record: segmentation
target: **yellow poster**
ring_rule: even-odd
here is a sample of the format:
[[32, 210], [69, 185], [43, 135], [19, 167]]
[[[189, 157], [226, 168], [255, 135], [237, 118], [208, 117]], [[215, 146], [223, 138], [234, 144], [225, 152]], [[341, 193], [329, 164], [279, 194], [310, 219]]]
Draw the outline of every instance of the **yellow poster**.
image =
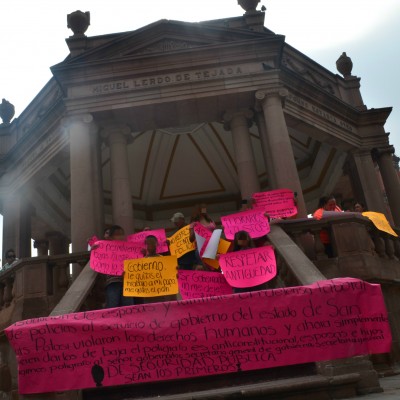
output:
[[177, 276], [177, 256], [164, 256], [162, 257], [150, 257], [124, 261], [123, 296], [134, 297], [152, 297], [177, 294], [179, 290]]
[[[231, 242], [227, 241], [223, 239], [220, 239], [218, 247], [217, 254], [226, 254], [229, 249]], [[217, 259], [215, 259], [203, 258], [203, 261], [208, 265], [215, 269], [218, 269], [219, 267], [219, 263]]]
[[389, 223], [384, 214], [375, 212], [363, 212], [362, 215], [370, 219], [377, 229], [384, 232], [397, 237], [398, 236], [391, 227]]
[[191, 251], [195, 250], [195, 242], [190, 242], [189, 238], [190, 234], [190, 224], [181, 229], [169, 238], [169, 247], [171, 255], [174, 255], [178, 258]]

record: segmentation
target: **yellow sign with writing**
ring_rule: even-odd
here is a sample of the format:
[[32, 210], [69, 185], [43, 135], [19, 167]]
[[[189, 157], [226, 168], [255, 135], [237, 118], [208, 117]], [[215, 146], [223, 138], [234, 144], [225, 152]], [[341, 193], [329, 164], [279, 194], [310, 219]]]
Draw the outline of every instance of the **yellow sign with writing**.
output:
[[171, 255], [175, 255], [178, 258], [191, 251], [195, 250], [195, 243], [189, 241], [190, 233], [190, 225], [186, 225], [186, 226], [182, 228], [169, 238], [169, 247]]
[[398, 236], [391, 227], [389, 223], [384, 214], [375, 212], [363, 212], [362, 215], [370, 219], [377, 229], [384, 232], [397, 237]]
[[150, 257], [124, 261], [123, 295], [130, 297], [152, 297], [177, 294], [179, 290], [177, 276], [177, 256], [161, 256], [159, 257]]
[[[217, 254], [225, 254], [228, 252], [230, 245], [231, 247], [231, 242], [227, 241], [223, 239], [220, 239], [218, 247]], [[219, 261], [216, 259], [203, 258], [203, 261], [208, 265], [215, 269], [218, 269], [219, 267]]]

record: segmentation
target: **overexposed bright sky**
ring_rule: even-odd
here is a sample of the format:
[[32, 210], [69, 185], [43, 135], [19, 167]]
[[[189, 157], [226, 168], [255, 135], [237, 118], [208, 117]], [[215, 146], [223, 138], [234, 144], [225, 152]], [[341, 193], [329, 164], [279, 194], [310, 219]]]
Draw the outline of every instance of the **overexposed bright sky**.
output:
[[[69, 52], [64, 40], [73, 33], [67, 28], [66, 15], [78, 9], [91, 12], [91, 25], [87, 32], [87, 36], [134, 30], [160, 19], [172, 19], [192, 22], [243, 15], [243, 11], [237, 4], [237, 0], [111, 0], [2, 0], [0, 16], [0, 45], [1, 53], [0, 98], [5, 98], [16, 106], [17, 117], [51, 77], [49, 67], [63, 60]], [[354, 65], [353, 74], [362, 77], [362, 91], [366, 104], [370, 107], [395, 106], [395, 110], [389, 121], [393, 136], [397, 136], [400, 148], [400, 122], [399, 103], [397, 94], [399, 87], [397, 72], [400, 59], [400, 47], [397, 42], [400, 31], [400, 0], [262, 0], [259, 6], [266, 5], [266, 26], [273, 31], [286, 36], [286, 41], [330, 70], [336, 72], [335, 61], [344, 50], [352, 58]]]
[[[172, 19], [192, 22], [238, 16], [244, 12], [237, 4], [237, 0], [106, 0], [2, 0], [0, 14], [0, 41], [1, 59], [0, 82], [0, 99], [5, 98], [15, 105], [17, 117], [51, 77], [50, 66], [59, 63], [69, 54], [65, 39], [73, 33], [67, 27], [66, 18], [67, 14], [78, 9], [91, 12], [91, 25], [85, 34], [92, 36], [116, 32], [131, 31], [161, 19]], [[273, 31], [286, 36], [286, 41], [336, 74], [336, 60], [344, 50], [353, 59], [353, 74], [361, 77], [362, 93], [365, 103], [371, 108], [394, 106], [385, 129], [391, 133], [390, 139], [400, 155], [400, 87], [398, 75], [400, 60], [400, 47], [398, 43], [400, 36], [400, 0], [262, 0], [259, 6], [266, 5], [266, 26]]]

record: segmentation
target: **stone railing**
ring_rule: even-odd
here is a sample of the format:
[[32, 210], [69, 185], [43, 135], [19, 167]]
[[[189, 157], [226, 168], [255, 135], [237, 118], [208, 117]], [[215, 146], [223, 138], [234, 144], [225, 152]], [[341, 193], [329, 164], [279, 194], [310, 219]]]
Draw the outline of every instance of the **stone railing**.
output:
[[[400, 362], [400, 321], [398, 317], [400, 310], [400, 239], [377, 229], [370, 220], [360, 215], [342, 213], [335, 217], [326, 218], [319, 221], [312, 219], [281, 221], [279, 225], [296, 243], [311, 260], [321, 273], [328, 279], [339, 277], [351, 277], [360, 279], [373, 283], [380, 283], [382, 289], [392, 330], [393, 341], [391, 355], [373, 356], [374, 363], [382, 372], [397, 370], [397, 366]], [[298, 284], [294, 278], [290, 268], [284, 263], [278, 254], [278, 267], [280, 280], [293, 285]], [[333, 253], [333, 257], [328, 257], [320, 240], [320, 233], [323, 228], [330, 234]], [[394, 229], [400, 235], [400, 230]]]
[[53, 256], [43, 256], [20, 260], [12, 267], [4, 271], [0, 272], [0, 328], [1, 330], [12, 323], [22, 319], [48, 315], [54, 307], [64, 295], [71, 283], [70, 264], [74, 263], [84, 266], [89, 260], [89, 252], [78, 253]]
[[[295, 242], [314, 263], [327, 278], [349, 276], [375, 282], [400, 280], [400, 239], [377, 229], [370, 220], [360, 215], [341, 213], [336, 217], [332, 217], [320, 220], [308, 219], [288, 220], [278, 223], [281, 227]], [[333, 256], [329, 257], [325, 251], [325, 247], [320, 239], [320, 233], [323, 229], [328, 232], [331, 241]]]

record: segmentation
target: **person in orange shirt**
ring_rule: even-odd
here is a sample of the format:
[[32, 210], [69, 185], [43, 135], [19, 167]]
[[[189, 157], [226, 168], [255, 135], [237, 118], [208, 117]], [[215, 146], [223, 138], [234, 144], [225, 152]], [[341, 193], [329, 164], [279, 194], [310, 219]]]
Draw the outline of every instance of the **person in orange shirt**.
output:
[[[319, 208], [313, 213], [313, 217], [318, 220], [322, 219], [324, 211], [333, 212], [342, 212], [341, 207], [337, 206], [335, 197], [332, 195], [330, 196], [325, 196], [321, 198], [319, 202]], [[331, 243], [330, 234], [328, 230], [322, 229], [320, 233], [320, 239], [323, 244], [325, 248], [325, 252], [330, 258], [333, 257], [333, 248]]]

